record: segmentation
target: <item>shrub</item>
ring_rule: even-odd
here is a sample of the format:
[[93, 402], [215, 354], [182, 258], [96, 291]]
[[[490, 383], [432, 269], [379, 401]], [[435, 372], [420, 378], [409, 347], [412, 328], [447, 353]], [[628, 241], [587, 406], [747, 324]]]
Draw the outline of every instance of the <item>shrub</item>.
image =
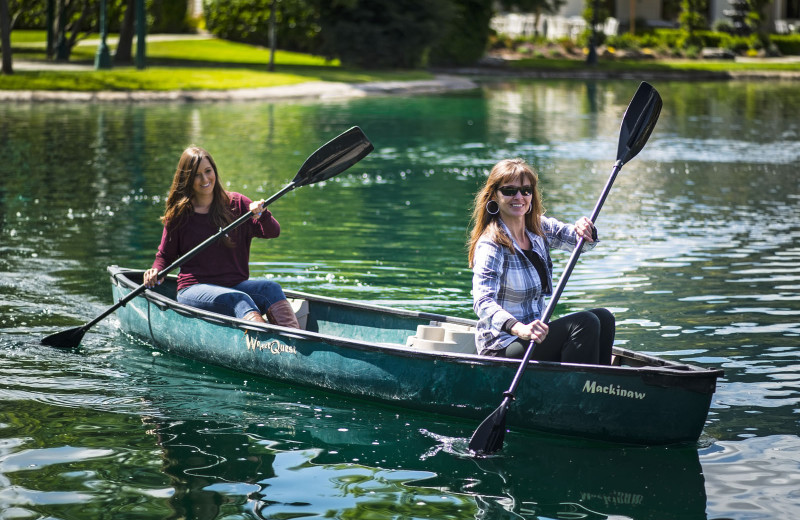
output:
[[[451, 14], [444, 17], [444, 26], [440, 29], [438, 37], [434, 41], [430, 50], [429, 61], [431, 65], [455, 66], [472, 64], [477, 61], [485, 54], [490, 29], [489, 24], [493, 13], [491, 0], [450, 0]], [[529, 49], [531, 44], [526, 44]]]
[[717, 48], [722, 46], [721, 42], [726, 34], [718, 32], [710, 31], [698, 31], [697, 34], [699, 41], [703, 47], [710, 47]]
[[741, 54], [745, 52], [751, 47], [747, 37], [737, 36], [725, 34], [721, 39], [719, 46], [723, 48], [731, 51], [737, 54]]
[[436, 38], [442, 36], [442, 27], [448, 27], [448, 16], [453, 15], [451, 3], [435, 0], [351, 0], [347, 2], [320, 2], [320, 14], [323, 55], [332, 58], [339, 58], [343, 64], [359, 66], [365, 68], [414, 68], [425, 64], [427, 56]]
[[[269, 46], [269, 19], [272, 0], [249, 0], [245, 2], [238, 0], [203, 0], [206, 27], [209, 31], [220, 38], [254, 45]], [[277, 44], [281, 49], [305, 52], [315, 52], [319, 44], [319, 31], [318, 14], [314, 7], [309, 4], [298, 0], [284, 0], [279, 2], [276, 11]]]
[[606, 43], [608, 46], [624, 50], [638, 50], [641, 44], [635, 36], [628, 33], [623, 33], [625, 34], [611, 36], [607, 38]]
[[656, 29], [654, 32], [655, 36], [664, 43], [667, 48], [676, 49], [680, 47], [679, 43], [680, 43], [683, 36], [683, 31], [679, 29]]
[[770, 35], [769, 38], [770, 42], [776, 47], [781, 54], [786, 55], [800, 55], [800, 34], [791, 34], [789, 35]]
[[152, 0], [149, 6], [148, 13], [148, 20], [152, 22], [148, 30], [155, 33], [181, 33], [188, 32], [189, 28], [187, 21], [187, 4], [186, 0]]

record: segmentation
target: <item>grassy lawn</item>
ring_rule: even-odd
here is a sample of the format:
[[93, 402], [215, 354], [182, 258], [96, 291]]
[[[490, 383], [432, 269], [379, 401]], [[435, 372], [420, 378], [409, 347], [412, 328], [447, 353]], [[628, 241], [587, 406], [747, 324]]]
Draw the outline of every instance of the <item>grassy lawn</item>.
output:
[[[337, 61], [328, 61], [320, 57], [285, 51], [276, 51], [274, 72], [266, 71], [270, 53], [268, 49], [211, 38], [162, 40], [156, 34], [147, 40], [147, 68], [139, 70], [132, 66], [115, 67], [111, 70], [95, 71], [93, 67], [99, 36], [93, 35], [73, 48], [69, 64], [84, 65], [83, 70], [16, 70], [12, 76], [0, 76], [0, 90], [64, 90], [75, 91], [188, 90], [254, 88], [296, 84], [311, 81], [331, 81], [357, 83], [373, 81], [430, 79], [432, 74], [423, 70], [386, 71], [364, 70], [344, 67]], [[594, 69], [607, 72], [666, 71], [680, 72], [775, 71], [800, 71], [800, 63], [786, 63], [763, 61], [745, 63], [728, 61], [694, 60], [601, 60]], [[11, 33], [14, 60], [45, 62], [45, 32], [16, 30]], [[530, 58], [509, 62], [510, 68], [521, 70], [529, 69], [571, 71], [587, 70], [584, 61], [554, 58]], [[110, 35], [108, 40], [111, 53], [116, 52], [115, 35]]]
[[[0, 76], [0, 90], [71, 90], [76, 91], [125, 90], [182, 90], [252, 88], [294, 84], [312, 81], [366, 82], [371, 81], [428, 79], [433, 76], [425, 71], [369, 71], [343, 67], [336, 61], [327, 61], [323, 58], [294, 52], [277, 51], [275, 57], [275, 72], [268, 72], [269, 49], [214, 39], [193, 39], [160, 41], [155, 38], [147, 42], [147, 68], [139, 70], [132, 66], [115, 67], [110, 70], [97, 71], [92, 68], [99, 38], [95, 36], [73, 48], [69, 63], [88, 66], [90, 70], [53, 70], [39, 71], [17, 70], [10, 76]], [[17, 31], [11, 33], [14, 60], [46, 62], [44, 31]], [[108, 39], [112, 57], [116, 48], [114, 35]]]
[[[654, 61], [638, 60], [600, 60], [595, 67], [597, 70], [613, 72], [618, 71], [655, 71], [716, 72], [722, 73], [732, 71], [800, 71], [800, 62], [790, 63], [765, 61], [741, 62], [736, 62], [728, 60], [705, 60], [671, 59]], [[584, 61], [580, 60], [540, 58], [528, 58], [510, 62], [511, 67], [521, 70], [529, 69], [570, 70], [585, 70], [587, 67]]]

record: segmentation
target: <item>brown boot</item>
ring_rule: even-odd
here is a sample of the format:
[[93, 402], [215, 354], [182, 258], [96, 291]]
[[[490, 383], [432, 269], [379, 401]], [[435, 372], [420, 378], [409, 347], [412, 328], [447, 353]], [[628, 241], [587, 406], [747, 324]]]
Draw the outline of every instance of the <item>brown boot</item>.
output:
[[270, 323], [281, 326], [300, 329], [296, 315], [290, 303], [285, 299], [275, 303], [268, 308], [266, 315]]
[[[261, 323], [267, 323], [263, 316], [257, 311], [252, 311], [245, 315], [242, 319], [249, 321]], [[245, 330], [245, 335], [249, 332], [246, 328]]]
[[242, 319], [255, 322], [263, 323], [267, 323], [267, 322], [261, 314], [257, 311], [251, 311], [251, 312], [244, 316]]

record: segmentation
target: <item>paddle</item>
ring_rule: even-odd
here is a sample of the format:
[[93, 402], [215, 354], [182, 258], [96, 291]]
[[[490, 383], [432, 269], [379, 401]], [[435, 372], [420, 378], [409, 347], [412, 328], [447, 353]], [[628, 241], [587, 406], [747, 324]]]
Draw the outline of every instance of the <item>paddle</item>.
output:
[[[292, 181], [262, 204], [263, 209], [288, 192], [299, 187], [324, 181], [346, 170], [370, 153], [373, 149], [373, 145], [359, 127], [352, 127], [322, 146], [307, 158]], [[41, 340], [42, 344], [59, 348], [73, 348], [78, 347], [84, 335], [90, 328], [144, 291], [146, 287], [142, 284], [95, 319], [80, 327], [69, 329], [46, 337]], [[249, 211], [178, 259], [159, 273], [158, 278], [162, 278], [188, 261], [210, 245], [252, 217], [254, 212]]]
[[[658, 119], [662, 105], [661, 97], [654, 87], [643, 81], [637, 90], [626, 111], [621, 124], [617, 156], [612, 172], [592, 213], [590, 220], [594, 223], [597, 218], [614, 181], [622, 166], [638, 154], [646, 143]], [[535, 347], [535, 342], [531, 341], [509, 388], [503, 395], [503, 400], [498, 408], [483, 421], [473, 434], [468, 447], [477, 454], [490, 454], [502, 449], [505, 432], [505, 424], [506, 414], [522, 375], [527, 366]], [[541, 319], [544, 323], [548, 323], [563, 290], [580, 254], [585, 241], [581, 238], [574, 249], [567, 266]]]

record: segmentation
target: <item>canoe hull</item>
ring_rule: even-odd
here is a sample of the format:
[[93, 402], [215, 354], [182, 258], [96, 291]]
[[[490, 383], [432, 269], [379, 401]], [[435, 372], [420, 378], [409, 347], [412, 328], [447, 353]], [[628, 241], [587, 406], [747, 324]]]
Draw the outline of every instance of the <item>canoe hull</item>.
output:
[[[122, 329], [153, 344], [156, 348], [200, 361], [259, 376], [424, 411], [480, 421], [496, 408], [518, 368], [518, 361], [405, 347], [405, 340], [418, 326], [440, 321], [469, 325], [470, 320], [363, 305], [297, 293], [309, 302], [307, 331], [257, 324], [184, 307], [165, 295], [147, 291], [117, 311]], [[651, 445], [694, 442], [700, 437], [720, 372], [665, 361], [616, 349], [621, 360], [630, 354], [635, 364], [657, 363], [651, 366], [598, 366], [531, 362], [517, 390], [515, 400], [506, 418], [509, 427], [615, 442]], [[120, 299], [138, 286], [134, 273], [111, 267], [114, 298]]]

